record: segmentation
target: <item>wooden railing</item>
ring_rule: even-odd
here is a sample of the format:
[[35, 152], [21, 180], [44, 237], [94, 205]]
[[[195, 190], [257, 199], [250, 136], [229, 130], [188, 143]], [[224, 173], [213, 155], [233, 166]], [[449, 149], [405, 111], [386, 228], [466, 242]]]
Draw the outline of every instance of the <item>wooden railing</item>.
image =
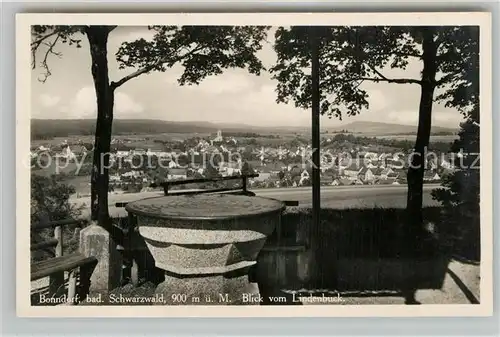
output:
[[220, 177], [208, 178], [198, 178], [178, 180], [166, 181], [159, 184], [154, 183], [149, 186], [153, 188], [163, 187], [165, 196], [166, 195], [172, 194], [170, 188], [170, 187], [182, 185], [206, 183], [210, 182], [213, 183], [232, 180], [242, 180], [241, 186], [221, 188], [211, 189], [192, 191], [176, 191], [175, 193], [176, 195], [187, 194], [212, 193], [221, 192], [240, 191], [244, 194], [255, 195], [247, 190], [247, 182], [248, 178], [255, 178], [259, 176], [258, 174], [250, 174], [248, 175], [241, 175]]
[[[31, 282], [49, 276], [49, 297], [58, 295], [65, 284], [65, 272], [69, 272], [68, 279], [68, 290], [66, 298], [68, 305], [76, 304], [79, 300], [83, 300], [88, 293], [90, 286], [90, 277], [97, 263], [96, 257], [86, 257], [78, 252], [64, 255], [64, 243], [63, 228], [66, 226], [77, 226], [76, 231], [86, 224], [86, 220], [72, 219], [66, 220], [56, 221], [44, 223], [36, 223], [31, 226], [31, 231], [40, 231], [44, 229], [54, 229], [54, 237], [45, 241], [32, 244], [30, 248], [31, 252], [41, 250], [49, 253], [51, 258], [31, 264]], [[77, 289], [78, 279], [80, 280], [79, 289]]]
[[[32, 225], [31, 228], [32, 231], [40, 231], [44, 229], [54, 229], [54, 237], [51, 239], [31, 245], [31, 251], [43, 250], [47, 252], [55, 257], [63, 256], [63, 247], [64, 243], [63, 238], [63, 227], [68, 226], [76, 226], [78, 230], [86, 224], [86, 220], [72, 219], [65, 219], [67, 220], [62, 220], [43, 223], [37, 223]], [[54, 251], [47, 250], [47, 249], [56, 247]]]

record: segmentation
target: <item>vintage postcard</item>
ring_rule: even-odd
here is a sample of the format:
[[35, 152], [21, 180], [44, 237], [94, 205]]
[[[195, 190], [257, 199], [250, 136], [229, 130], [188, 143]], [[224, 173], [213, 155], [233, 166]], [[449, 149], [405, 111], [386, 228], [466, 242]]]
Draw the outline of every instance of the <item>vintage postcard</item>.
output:
[[489, 13], [469, 13], [213, 14], [19, 14], [16, 19], [17, 67], [17, 302], [19, 316], [80, 317], [110, 317], [395, 316], [492, 316], [492, 158], [491, 17]]

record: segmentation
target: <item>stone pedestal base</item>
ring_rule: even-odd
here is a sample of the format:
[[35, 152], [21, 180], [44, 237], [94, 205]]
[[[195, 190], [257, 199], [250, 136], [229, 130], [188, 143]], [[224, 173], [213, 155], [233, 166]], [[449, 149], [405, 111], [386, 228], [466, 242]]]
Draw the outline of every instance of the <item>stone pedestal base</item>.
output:
[[280, 220], [284, 204], [280, 201], [263, 198], [220, 194], [216, 195], [202, 194], [191, 196], [171, 196], [146, 199], [127, 204], [127, 210], [136, 215], [139, 231], [155, 261], [155, 265], [166, 272], [165, 280], [157, 287], [156, 294], [163, 300], [157, 304], [178, 305], [247, 305], [261, 303], [257, 285], [250, 284], [248, 276], [249, 269], [256, 264], [258, 254]]
[[165, 281], [158, 285], [155, 292], [164, 299], [164, 303], [157, 303], [160, 305], [254, 305], [259, 304], [259, 292], [257, 284], [249, 282], [246, 271], [239, 271], [238, 274], [230, 275], [211, 275], [192, 277], [184, 277], [166, 272]]

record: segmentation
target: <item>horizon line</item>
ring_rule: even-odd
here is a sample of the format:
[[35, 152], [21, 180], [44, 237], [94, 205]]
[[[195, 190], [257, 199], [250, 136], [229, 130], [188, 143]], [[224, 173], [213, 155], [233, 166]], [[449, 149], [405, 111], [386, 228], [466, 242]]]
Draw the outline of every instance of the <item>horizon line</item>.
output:
[[[292, 125], [273, 125], [275, 126], [249, 124], [242, 122], [223, 122], [204, 120], [193, 120], [181, 121], [169, 120], [154, 118], [113, 118], [113, 121], [157, 121], [175, 123], [202, 123], [221, 124], [246, 126], [260, 128], [310, 128], [310, 126]], [[390, 125], [394, 125], [414, 127], [418, 126], [418, 123], [414, 124], [410, 124], [387, 122], [362, 120], [358, 121], [345, 122], [345, 124], [334, 126], [327, 126], [327, 128], [333, 128], [338, 127], [347, 126], [354, 123], [369, 123]], [[51, 121], [49, 120], [86, 121], [96, 121], [96, 118], [30, 118], [30, 121], [37, 120], [44, 120]], [[459, 125], [456, 127], [445, 126], [440, 124], [436, 124], [431, 127], [437, 127], [447, 129], [459, 129]]]

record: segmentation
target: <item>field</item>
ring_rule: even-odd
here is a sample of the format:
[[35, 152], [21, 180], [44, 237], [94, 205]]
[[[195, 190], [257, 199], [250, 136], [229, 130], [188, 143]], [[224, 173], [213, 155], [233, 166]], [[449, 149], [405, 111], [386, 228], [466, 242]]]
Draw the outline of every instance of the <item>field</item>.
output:
[[[165, 133], [163, 134], [149, 134], [125, 136], [122, 135], [114, 136], [115, 139], [123, 141], [128, 140], [124, 143], [129, 147], [147, 149], [155, 149], [162, 146], [156, 141], [180, 141], [195, 137], [208, 137], [212, 134], [192, 133]], [[42, 146], [52, 146], [59, 145], [66, 141], [71, 144], [80, 141], [87, 143], [91, 143], [95, 140], [93, 136], [73, 136], [69, 137], [59, 137], [49, 140], [33, 140], [31, 143], [32, 148]], [[264, 146], [278, 146], [287, 143], [294, 139], [298, 135], [295, 133], [280, 133], [278, 138], [256, 137], [255, 140]], [[374, 137], [382, 139], [401, 140], [406, 140], [415, 141], [416, 135], [388, 135], [366, 134], [353, 134], [359, 137]], [[430, 142], [443, 142], [452, 143], [455, 139], [459, 139], [457, 135], [434, 135], [430, 137]], [[309, 139], [311, 135], [307, 133], [301, 133], [301, 138]], [[322, 133], [321, 137], [333, 137], [335, 134]], [[235, 137], [238, 143], [249, 138]]]
[[90, 176], [72, 176], [71, 178], [70, 176], [66, 182], [68, 185], [72, 185], [75, 189], [76, 193], [80, 195], [86, 195], [90, 194]]
[[[372, 137], [388, 139], [399, 140], [409, 140], [413, 141], [416, 139], [416, 135], [370, 135], [364, 134], [362, 135], [357, 135], [359, 136]], [[458, 135], [431, 135], [430, 140], [430, 142], [447, 142], [451, 143], [456, 139], [458, 139]]]
[[[154, 140], [168, 141], [166, 140], [175, 141], [181, 141], [195, 137], [206, 137], [212, 135], [209, 133], [161, 133], [159, 134], [148, 134], [126, 135], [119, 135], [113, 136], [114, 139], [125, 142], [125, 144], [131, 147], [144, 148], [159, 146]], [[49, 146], [60, 145], [66, 141], [71, 144], [80, 141], [86, 143], [93, 143], [94, 139], [94, 135], [84, 135], [80, 136], [58, 137], [47, 140], [31, 140], [31, 147], [38, 147], [42, 145]]]

